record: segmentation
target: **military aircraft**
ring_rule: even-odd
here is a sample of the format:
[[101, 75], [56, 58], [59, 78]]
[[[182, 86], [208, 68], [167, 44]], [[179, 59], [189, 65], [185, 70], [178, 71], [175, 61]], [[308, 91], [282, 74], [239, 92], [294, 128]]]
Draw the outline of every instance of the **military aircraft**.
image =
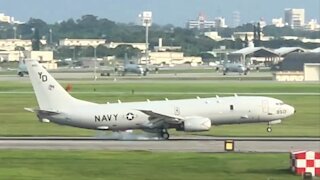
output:
[[126, 52], [125, 54], [124, 63], [123, 67], [121, 67], [117, 70], [120, 71], [122, 76], [124, 76], [128, 73], [130, 73], [146, 76], [148, 71], [148, 68], [144, 69], [142, 65], [138, 64], [133, 61], [128, 60], [128, 57]]
[[26, 64], [39, 107], [38, 109], [24, 108], [27, 110], [35, 113], [41, 122], [51, 122], [59, 124], [89, 129], [105, 131], [121, 131], [139, 129], [152, 133], [156, 133], [164, 139], [169, 139], [168, 129], [173, 128], [179, 131], [191, 132], [202, 131], [208, 131], [212, 126], [227, 124], [258, 123], [268, 123], [268, 132], [271, 132], [271, 124], [278, 124], [283, 119], [295, 113], [294, 107], [286, 104], [280, 100], [268, 97], [254, 96], [240, 96], [204, 98], [200, 98], [176, 100], [151, 101], [141, 102], [114, 103], [100, 104], [77, 99], [73, 97], [35, 60], [26, 60]]
[[227, 63], [223, 65], [223, 75], [225, 75], [229, 72], [238, 72], [236, 73], [247, 75], [247, 73], [248, 73], [250, 69], [245, 67], [243, 64], [239, 63]]
[[20, 60], [19, 63], [17, 71], [17, 73], [20, 77], [24, 77], [23, 76], [28, 74], [28, 72], [26, 66], [23, 62], [23, 60]]
[[124, 76], [128, 73], [130, 73], [146, 76], [147, 74], [147, 69], [145, 69], [141, 66], [143, 65], [136, 64], [132, 62], [125, 64], [123, 68], [124, 69], [120, 68], [120, 73], [121, 71], [122, 76]]

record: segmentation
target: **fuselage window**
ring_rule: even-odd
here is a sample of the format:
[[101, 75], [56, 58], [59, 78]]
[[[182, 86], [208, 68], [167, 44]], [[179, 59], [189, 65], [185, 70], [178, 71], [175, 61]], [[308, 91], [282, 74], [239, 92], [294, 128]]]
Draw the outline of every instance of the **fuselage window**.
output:
[[230, 105], [230, 110], [234, 110], [234, 106], [232, 105]]

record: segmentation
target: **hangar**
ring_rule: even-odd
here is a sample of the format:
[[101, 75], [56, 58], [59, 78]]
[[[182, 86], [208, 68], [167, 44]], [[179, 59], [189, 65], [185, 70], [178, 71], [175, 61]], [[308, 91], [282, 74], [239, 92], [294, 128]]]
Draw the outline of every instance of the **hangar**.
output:
[[320, 81], [320, 53], [312, 53], [308, 52], [310, 53], [292, 53], [286, 56], [284, 60], [283, 61], [279, 63], [279, 69], [280, 71], [274, 74], [276, 80], [281, 81]]
[[292, 53], [288, 55], [284, 59], [280, 64], [280, 71], [303, 71], [304, 69], [304, 64], [307, 63], [320, 63], [320, 53]]
[[234, 62], [240, 62], [243, 64], [256, 64], [263, 63], [268, 66], [269, 66], [279, 59], [279, 58], [278, 54], [274, 53], [273, 51], [263, 47], [247, 47], [231, 53], [228, 56], [229, 59]]
[[280, 47], [282, 48], [275, 49], [274, 52], [279, 55], [279, 59], [282, 60], [288, 55], [295, 52], [305, 52], [306, 50], [300, 47]]

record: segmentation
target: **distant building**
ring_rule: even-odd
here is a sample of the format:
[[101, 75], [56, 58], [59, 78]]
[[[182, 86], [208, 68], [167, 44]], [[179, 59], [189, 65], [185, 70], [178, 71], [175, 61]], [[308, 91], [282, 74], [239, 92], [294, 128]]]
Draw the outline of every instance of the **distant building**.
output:
[[216, 17], [214, 21], [215, 23], [215, 27], [218, 28], [226, 28], [229, 26], [226, 25], [225, 18], [223, 17]]
[[94, 47], [105, 44], [106, 42], [106, 40], [104, 39], [71, 39], [65, 38], [67, 39], [62, 39], [59, 41], [59, 45], [62, 46], [66, 46], [73, 47], [77, 46], [90, 47], [90, 46]]
[[[13, 51], [17, 49], [18, 48], [23, 48], [23, 50], [32, 50], [32, 44], [31, 40], [13, 39], [0, 39], [0, 51]], [[42, 45], [45, 45], [47, 43], [46, 40], [41, 39], [40, 41]]]
[[241, 18], [240, 12], [239, 11], [235, 11], [232, 13], [233, 21], [233, 27], [235, 27], [240, 26]]
[[3, 13], [0, 13], [0, 22], [8, 23], [13, 24], [21, 24], [24, 22], [16, 21], [15, 21], [14, 17], [8, 16]]
[[267, 26], [267, 22], [263, 19], [265, 18], [259, 18], [261, 19], [257, 22], [260, 24], [260, 28], [265, 28], [263, 27]]
[[168, 65], [185, 64], [187, 63], [192, 64], [202, 64], [202, 60], [201, 57], [188, 57], [184, 56], [183, 52], [150, 52], [149, 55], [150, 63], [153, 64], [164, 64]]
[[320, 31], [320, 25], [317, 21], [316, 19], [311, 19], [305, 26], [305, 30], [312, 31]]
[[9, 16], [7, 16], [3, 13], [0, 13], [0, 22], [11, 23], [15, 22], [14, 21], [14, 18]]
[[278, 81], [320, 81], [320, 53], [292, 53], [288, 55], [287, 55], [283, 61], [278, 65], [280, 65], [279, 70], [281, 71], [274, 73], [274, 78]]
[[47, 69], [55, 69], [57, 68], [57, 64], [55, 62], [53, 58], [53, 51], [0, 51], [0, 62], [18, 62], [23, 59], [31, 59], [40, 61]]
[[222, 40], [222, 39], [221, 35], [220, 37], [217, 31], [208, 31], [210, 32], [206, 32], [203, 34], [213, 40], [218, 41]]
[[285, 9], [285, 24], [289, 26], [294, 29], [296, 29], [303, 28], [303, 27], [305, 23], [305, 10], [303, 9]]
[[320, 53], [305, 53], [293, 52], [295, 53], [291, 53], [284, 58], [280, 65], [280, 70], [283, 71], [303, 71], [305, 62], [306, 63], [320, 63]]
[[197, 20], [189, 20], [187, 23], [187, 28], [192, 29], [205, 29], [214, 28], [215, 26], [215, 21], [210, 21], [206, 19], [204, 15], [200, 13]]
[[162, 38], [159, 38], [158, 42], [158, 46], [154, 46], [154, 50], [157, 52], [162, 52], [169, 51], [173, 52], [171, 51], [181, 51], [182, 47], [180, 46], [175, 46], [171, 45], [169, 46], [165, 46], [164, 47]]
[[19, 51], [0, 51], [0, 62], [9, 62], [18, 61], [24, 57], [23, 52]]
[[25, 58], [30, 59], [41, 61], [43, 61], [48, 62], [53, 61], [53, 51], [24, 51], [24, 54]]
[[275, 18], [273, 19], [272, 20], [272, 25], [274, 25], [276, 27], [284, 27], [285, 26], [283, 20], [283, 18]]

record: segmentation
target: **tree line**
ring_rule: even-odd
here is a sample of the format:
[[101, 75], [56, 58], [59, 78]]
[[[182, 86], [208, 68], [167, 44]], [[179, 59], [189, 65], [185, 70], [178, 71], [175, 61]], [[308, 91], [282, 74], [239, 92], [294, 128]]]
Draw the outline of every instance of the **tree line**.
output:
[[[69, 38], [91, 38], [106, 39], [107, 42], [145, 42], [145, 30], [142, 26], [131, 23], [117, 23], [105, 18], [99, 18], [93, 15], [85, 15], [78, 19], [70, 19], [52, 24], [48, 24], [44, 21], [40, 19], [31, 18], [25, 24], [13, 25], [4, 23], [0, 24], [0, 39], [12, 39], [14, 32], [13, 26], [16, 26], [16, 37], [23, 39], [32, 39], [36, 28], [39, 34], [39, 37], [47, 39], [49, 43], [50, 36], [52, 36], [52, 44], [57, 45], [60, 39]], [[162, 38], [165, 46], [181, 46], [183, 52], [187, 55], [193, 55], [197, 56], [204, 52], [224, 46], [229, 49], [242, 49], [246, 43], [239, 39], [233, 41], [229, 40], [215, 41], [205, 36], [203, 31], [195, 29], [188, 29], [171, 25], [167, 25], [161, 26], [154, 23], [150, 28], [149, 38], [150, 48], [151, 49], [158, 44], [158, 38]], [[320, 38], [319, 32], [312, 32], [300, 30], [294, 30], [288, 27], [279, 28], [272, 26], [265, 26], [262, 32], [264, 35], [277, 37], [276, 39], [262, 43], [261, 45], [270, 48], [278, 48], [284, 46], [299, 46], [305, 48], [316, 48], [320, 44], [304, 43], [294, 40], [283, 40], [280, 36], [301, 36], [309, 38]], [[99, 46], [97, 49], [97, 56], [112, 55], [123, 57], [125, 52], [131, 56], [135, 56], [139, 54], [138, 50], [131, 47], [122, 46], [114, 50]], [[249, 32], [253, 30], [253, 24], [245, 24], [235, 28], [221, 28], [217, 29], [221, 37], [230, 37], [234, 32], [245, 31]], [[61, 48], [57, 47], [54, 53], [59, 57], [63, 58], [66, 56], [73, 57], [74, 49]], [[93, 48], [77, 48], [78, 55], [88, 56], [92, 55]]]

